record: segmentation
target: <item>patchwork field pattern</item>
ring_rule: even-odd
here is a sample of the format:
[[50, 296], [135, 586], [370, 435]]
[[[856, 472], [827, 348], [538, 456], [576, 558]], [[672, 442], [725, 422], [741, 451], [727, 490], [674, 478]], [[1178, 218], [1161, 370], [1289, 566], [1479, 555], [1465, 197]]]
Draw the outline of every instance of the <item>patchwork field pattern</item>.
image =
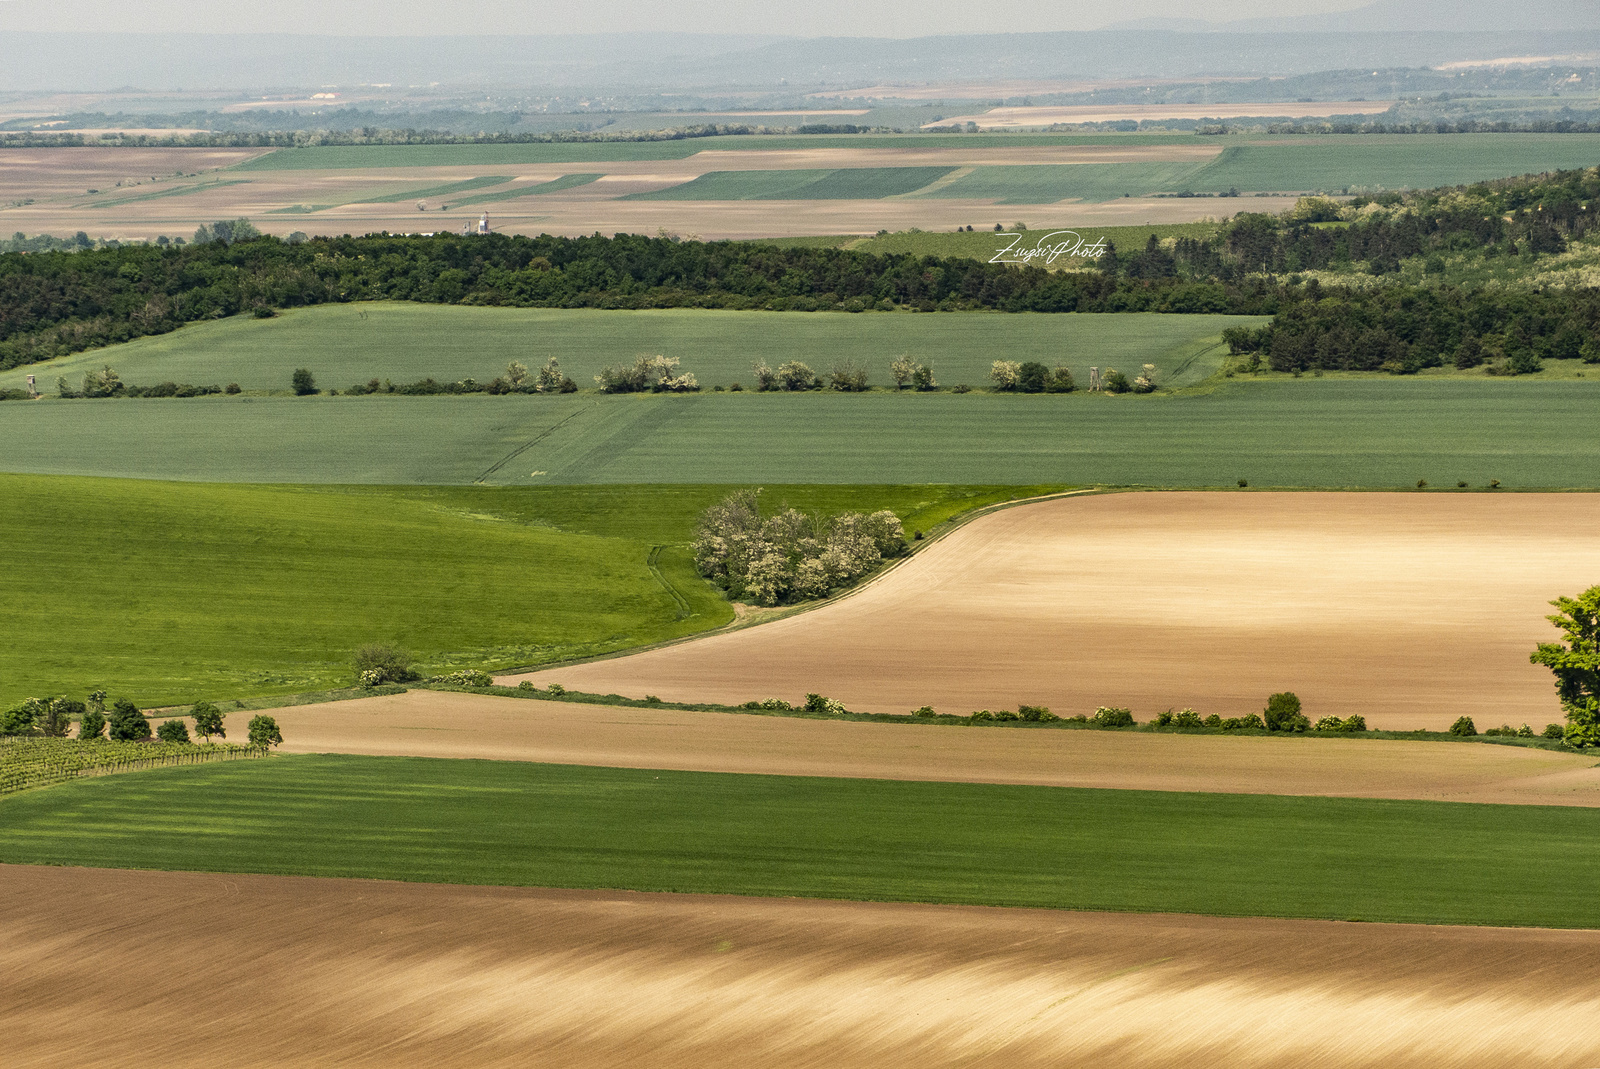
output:
[[[188, 234], [197, 224], [246, 214], [273, 233], [454, 232], [478, 219], [471, 207], [495, 204], [494, 229], [514, 233], [674, 232], [734, 238], [992, 227], [999, 206], [1056, 204], [1056, 222], [1082, 226], [1194, 221], [1242, 210], [1279, 209], [1282, 202], [1176, 198], [1178, 192], [1292, 194], [1316, 190], [1421, 188], [1600, 163], [1600, 134], [1536, 134], [1275, 136], [1011, 134], [697, 138], [652, 142], [503, 145], [323, 147], [207, 154], [196, 150], [9, 150], [0, 166], [0, 209], [14, 230], [136, 238]], [[407, 201], [439, 199], [420, 213]]]

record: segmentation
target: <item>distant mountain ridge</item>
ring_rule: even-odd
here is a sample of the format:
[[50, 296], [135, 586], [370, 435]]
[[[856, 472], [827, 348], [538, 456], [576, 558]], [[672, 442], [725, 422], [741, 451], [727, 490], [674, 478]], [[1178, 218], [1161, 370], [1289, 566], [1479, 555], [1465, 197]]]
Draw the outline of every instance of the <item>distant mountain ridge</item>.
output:
[[[961, 80], [1180, 78], [1207, 76], [1290, 76], [1328, 70], [1428, 67], [1450, 62], [1481, 62], [1509, 56], [1600, 52], [1599, 21], [1577, 30], [1413, 31], [1212, 29], [1202, 33], [1152, 29], [888, 38], [758, 38], [705, 35], [347, 37], [268, 35], [57, 33], [0, 31], [0, 91], [104, 91], [116, 88], [258, 90], [268, 88], [368, 84], [470, 86], [566, 87], [591, 91], [611, 87], [693, 88], [734, 87], [804, 91], [881, 83], [922, 85]], [[1415, 13], [1441, 8], [1447, 0], [1380, 0], [1366, 11], [1386, 6]], [[1483, 10], [1488, 0], [1462, 0], [1464, 12]], [[1535, 11], [1553, 0], [1526, 0]], [[1574, 0], [1588, 10], [1600, 0]]]
[[1347, 33], [1352, 32], [1471, 32], [1550, 33], [1591, 31], [1600, 25], [1600, 0], [1523, 0], [1511, 6], [1500, 0], [1375, 0], [1370, 4], [1345, 11], [1321, 14], [1213, 22], [1197, 19], [1148, 19], [1120, 22], [1104, 28], [1110, 30], [1165, 30], [1183, 32]]

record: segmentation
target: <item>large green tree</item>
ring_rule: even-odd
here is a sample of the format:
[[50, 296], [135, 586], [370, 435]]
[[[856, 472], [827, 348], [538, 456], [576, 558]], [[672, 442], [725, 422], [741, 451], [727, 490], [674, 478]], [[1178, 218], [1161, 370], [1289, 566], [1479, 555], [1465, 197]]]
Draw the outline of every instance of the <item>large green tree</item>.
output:
[[1547, 618], [1566, 635], [1567, 642], [1540, 643], [1530, 657], [1531, 662], [1549, 667], [1555, 675], [1558, 695], [1567, 719], [1565, 741], [1574, 746], [1600, 746], [1600, 584], [1586, 590], [1576, 598], [1559, 597], [1550, 603], [1560, 611]]

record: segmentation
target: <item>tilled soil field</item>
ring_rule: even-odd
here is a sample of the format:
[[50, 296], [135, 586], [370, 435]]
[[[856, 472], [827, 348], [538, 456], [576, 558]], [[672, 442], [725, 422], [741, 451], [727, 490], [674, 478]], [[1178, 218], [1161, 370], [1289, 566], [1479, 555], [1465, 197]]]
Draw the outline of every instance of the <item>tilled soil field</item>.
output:
[[[1131, 732], [855, 723], [766, 716], [599, 706], [415, 690], [404, 694], [274, 710], [290, 751], [527, 761], [629, 768], [1182, 791], [1393, 798], [1521, 804], [1600, 806], [1600, 774], [1592, 757], [1497, 745], [1382, 740], [1159, 735]], [[229, 738], [243, 738], [250, 712], [227, 717]]]
[[1310, 718], [1362, 714], [1373, 729], [1443, 729], [1465, 714], [1481, 727], [1529, 724], [1537, 730], [1562, 718], [1550, 674], [1527, 660], [1536, 643], [1559, 637], [1546, 619], [1549, 600], [1600, 583], [1600, 494], [1243, 493], [1120, 493], [1039, 502], [978, 518], [850, 597], [774, 622], [619, 658], [507, 677], [596, 693], [733, 704], [775, 696], [794, 702], [819, 692], [860, 711], [905, 712], [924, 704], [955, 713], [1042, 703], [1060, 714], [1090, 713], [1100, 705], [1131, 707], [1140, 721], [1173, 707], [1231, 716], [1260, 711], [1271, 692], [1294, 690]]
[[1600, 933], [1208, 918], [405, 884], [369, 881], [0, 866], [0, 1019], [9, 1067], [385, 1066], [706, 1067], [1157, 1067], [1571, 1067], [1600, 1063], [1600, 1032], [1588, 1025], [1600, 1008]]

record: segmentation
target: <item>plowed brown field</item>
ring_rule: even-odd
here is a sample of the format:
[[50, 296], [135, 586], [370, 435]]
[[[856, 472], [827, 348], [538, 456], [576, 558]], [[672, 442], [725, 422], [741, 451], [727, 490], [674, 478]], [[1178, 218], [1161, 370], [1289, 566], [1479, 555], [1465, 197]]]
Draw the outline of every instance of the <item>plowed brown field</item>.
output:
[[[1186, 791], [1403, 798], [1522, 804], [1600, 806], [1600, 773], [1592, 757], [1494, 745], [1347, 739], [1154, 735], [1114, 732], [856, 723], [735, 714], [596, 706], [414, 690], [406, 694], [275, 710], [289, 751], [514, 760], [630, 768]], [[228, 716], [229, 738], [243, 738], [249, 712]]]
[[543, 1066], [549, 1069], [871, 1067], [1319, 1067], [1585, 1067], [1600, 1063], [1600, 932], [1452, 928], [1132, 915], [402, 884], [362, 881], [0, 866], [0, 1029], [8, 1068]]
[[1444, 728], [1465, 713], [1481, 727], [1528, 723], [1537, 729], [1561, 718], [1549, 672], [1527, 662], [1533, 646], [1557, 635], [1545, 619], [1549, 599], [1600, 583], [1600, 494], [1230, 493], [1135, 493], [1047, 500], [978, 518], [854, 595], [814, 611], [631, 656], [515, 676], [589, 692], [734, 704], [773, 696], [797, 702], [808, 692], [823, 693], [861, 711], [903, 712], [928, 703], [944, 713], [1042, 703], [1063, 714], [1090, 713], [1099, 705], [1130, 706], [1141, 721], [1174, 706], [1227, 716], [1259, 711], [1272, 691], [1294, 690], [1311, 718], [1363, 714], [1373, 728]]

